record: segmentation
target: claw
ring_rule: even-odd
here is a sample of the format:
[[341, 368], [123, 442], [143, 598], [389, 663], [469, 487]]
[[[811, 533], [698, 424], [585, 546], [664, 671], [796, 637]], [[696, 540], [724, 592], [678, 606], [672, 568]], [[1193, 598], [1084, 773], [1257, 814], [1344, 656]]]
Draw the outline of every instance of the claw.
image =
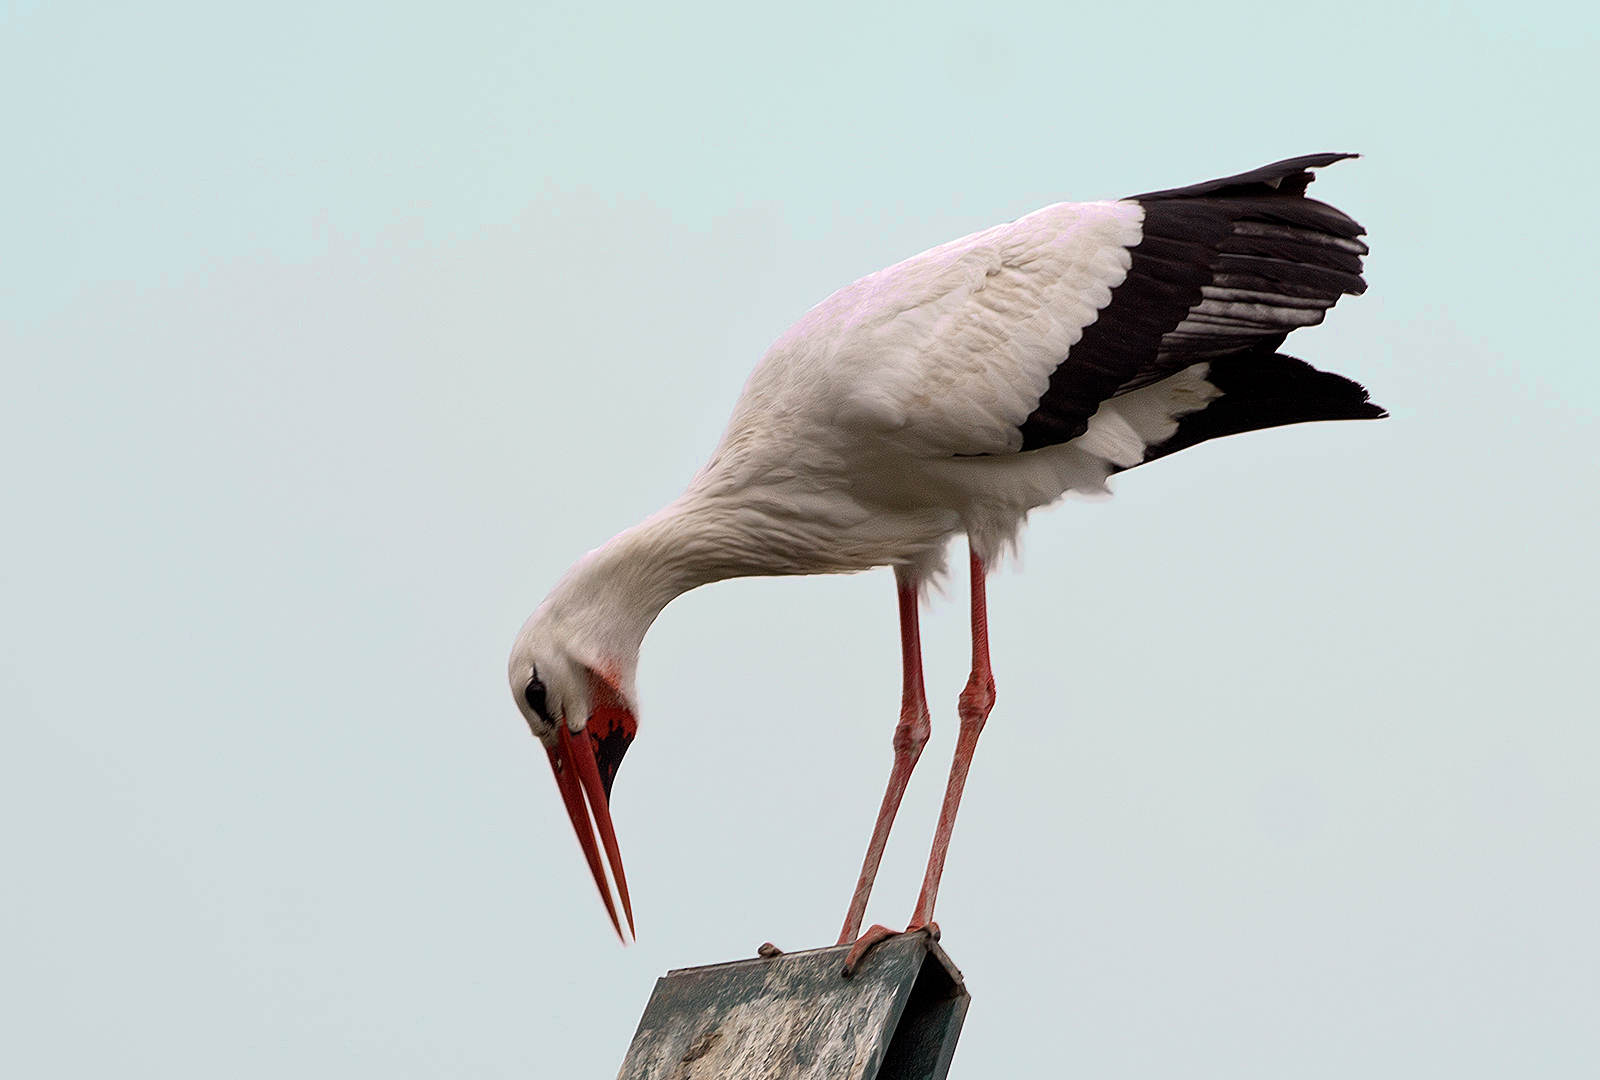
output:
[[840, 974], [845, 978], [851, 978], [866, 955], [875, 946], [888, 939], [901, 934], [922, 932], [927, 933], [932, 941], [940, 941], [940, 930], [937, 923], [930, 922], [922, 926], [910, 926], [905, 932], [892, 930], [879, 924], [874, 924], [852, 945]]
[[874, 924], [852, 945], [841, 972], [842, 977], [851, 978], [869, 950], [883, 941], [900, 933], [879, 924]]

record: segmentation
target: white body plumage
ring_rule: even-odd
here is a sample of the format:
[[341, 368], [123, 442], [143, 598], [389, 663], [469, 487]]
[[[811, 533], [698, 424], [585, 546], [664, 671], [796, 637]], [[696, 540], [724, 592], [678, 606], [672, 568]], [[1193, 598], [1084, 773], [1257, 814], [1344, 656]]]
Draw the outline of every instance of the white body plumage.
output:
[[1132, 201], [1053, 205], [1010, 223], [942, 245], [847, 285], [816, 306], [772, 346], [748, 381], [718, 448], [678, 500], [577, 562], [525, 624], [512, 656], [512, 670], [570, 671], [569, 678], [545, 681], [569, 716], [588, 712], [580, 671], [559, 654], [593, 670], [612, 669], [635, 708], [633, 673], [644, 634], [666, 603], [693, 587], [729, 577], [853, 572], [884, 565], [905, 566], [923, 583], [941, 568], [948, 539], [965, 532], [987, 563], [1012, 541], [1029, 511], [1056, 501], [1067, 491], [1101, 492], [1111, 471], [1139, 464], [1147, 448], [1172, 435], [1177, 418], [1216, 397], [1202, 363], [1100, 405], [1083, 436], [1022, 454], [1017, 428], [1037, 405], [1052, 372], [1128, 273], [1129, 249], [1139, 243], [1142, 208]]

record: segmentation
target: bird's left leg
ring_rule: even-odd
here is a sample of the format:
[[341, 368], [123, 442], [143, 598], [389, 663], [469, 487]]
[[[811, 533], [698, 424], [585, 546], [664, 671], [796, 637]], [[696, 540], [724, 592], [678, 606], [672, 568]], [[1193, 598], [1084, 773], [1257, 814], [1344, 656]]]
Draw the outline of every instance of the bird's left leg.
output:
[[[974, 551], [970, 556], [972, 612], [972, 672], [959, 700], [960, 726], [956, 751], [921, 893], [911, 922], [906, 931], [928, 930], [937, 939], [937, 926], [932, 922], [933, 909], [957, 811], [978, 737], [994, 704], [995, 687], [989, 658], [985, 580], [987, 567]], [[869, 949], [897, 932], [875, 925], [857, 940], [846, 958], [842, 973], [849, 977]]]
[[[901, 713], [893, 738], [894, 758], [891, 774], [860, 875], [838, 944], [843, 945], [856, 939], [890, 831], [912, 771], [930, 734], [931, 724], [924, 691], [918, 616], [919, 583], [910, 571], [896, 568], [902, 650], [903, 690]], [[882, 930], [874, 927], [867, 936]]]

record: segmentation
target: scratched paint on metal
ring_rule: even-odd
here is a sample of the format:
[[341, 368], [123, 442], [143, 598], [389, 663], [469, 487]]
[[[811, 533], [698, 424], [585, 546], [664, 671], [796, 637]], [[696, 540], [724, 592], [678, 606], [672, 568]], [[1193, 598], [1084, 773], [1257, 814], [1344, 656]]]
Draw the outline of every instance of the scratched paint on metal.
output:
[[659, 980], [618, 1077], [625, 1080], [876, 1080], [903, 1020], [915, 1040], [926, 1040], [929, 1023], [903, 1015], [918, 985], [917, 1009], [924, 1011], [928, 976], [919, 981], [925, 963], [933, 963], [941, 990], [930, 1014], [938, 1031], [933, 1055], [913, 1053], [920, 1060], [939, 1060], [935, 1071], [918, 1075], [943, 1077], [965, 1009], [966, 995], [959, 974], [925, 934], [894, 938], [877, 947], [851, 980], [839, 975], [847, 947], [836, 947], [671, 972]]

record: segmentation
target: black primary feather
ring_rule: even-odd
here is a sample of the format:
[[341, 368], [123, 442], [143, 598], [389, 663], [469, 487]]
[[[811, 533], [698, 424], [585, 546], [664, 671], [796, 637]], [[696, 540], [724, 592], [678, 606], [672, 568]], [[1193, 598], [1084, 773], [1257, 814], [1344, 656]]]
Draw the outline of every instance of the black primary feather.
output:
[[1179, 418], [1177, 431], [1170, 438], [1147, 449], [1143, 464], [1210, 439], [1260, 429], [1304, 422], [1385, 418], [1388, 412], [1368, 399], [1368, 391], [1357, 382], [1331, 372], [1321, 371], [1301, 360], [1266, 349], [1209, 360], [1207, 381], [1223, 392], [1204, 408]]
[[[1364, 292], [1361, 258], [1367, 251], [1361, 226], [1335, 208], [1303, 196], [1314, 169], [1354, 155], [1322, 154], [1290, 159], [1236, 176], [1132, 197], [1144, 208], [1143, 237], [1130, 251], [1132, 263], [1127, 277], [1054, 372], [1037, 408], [1020, 427], [1026, 451], [1078, 438], [1102, 401], [1166, 377], [1198, 362], [1249, 356], [1260, 366], [1295, 328], [1317, 324], [1340, 297]], [[1238, 425], [1223, 433], [1334, 416], [1295, 416], [1294, 408], [1245, 410], [1236, 400], [1227, 407]], [[1233, 393], [1255, 393], [1256, 383], [1246, 379]]]

